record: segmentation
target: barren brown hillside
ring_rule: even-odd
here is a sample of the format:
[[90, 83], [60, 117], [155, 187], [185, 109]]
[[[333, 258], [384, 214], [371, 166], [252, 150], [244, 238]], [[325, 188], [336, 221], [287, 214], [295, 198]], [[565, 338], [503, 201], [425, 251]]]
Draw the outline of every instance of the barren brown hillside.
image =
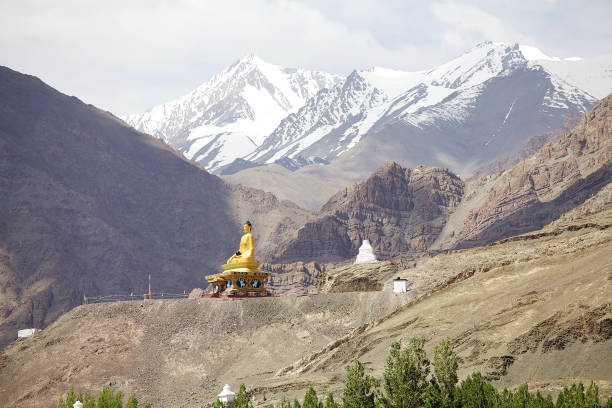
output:
[[309, 214], [294, 205], [277, 200], [272, 194], [244, 187], [227, 185], [159, 140], [130, 128], [112, 115], [55, 90], [37, 78], [0, 67], [0, 348], [15, 339], [18, 329], [44, 327], [82, 301], [83, 295], [140, 294], [145, 293], [147, 274], [153, 274], [154, 291], [179, 293], [204, 284], [204, 274], [213, 272], [236, 250], [244, 221], [250, 219], [254, 225], [259, 260], [275, 249], [262, 244], [280, 241], [305, 220]]
[[[284, 394], [301, 396], [311, 383], [320, 392], [339, 392], [345, 365], [357, 356], [373, 374], [380, 376], [391, 341], [423, 337], [429, 350], [442, 339], [450, 336], [460, 357], [460, 376], [478, 369], [498, 386], [511, 386], [524, 382], [552, 392], [570, 381], [596, 379], [605, 397], [612, 391], [612, 259], [612, 210], [604, 212], [484, 247], [454, 251], [419, 261], [416, 267], [399, 273], [413, 284], [407, 295], [394, 295], [386, 288], [379, 292], [355, 292], [245, 300], [194, 299], [90, 305], [78, 307], [35, 336], [10, 344], [0, 357], [0, 404], [17, 407], [52, 406], [59, 393], [73, 383], [78, 388], [94, 390], [109, 384], [115, 389], [136, 392], [159, 407], [199, 407], [211, 402], [224, 383], [247, 385], [259, 406], [272, 402]], [[383, 285], [389, 278], [381, 275], [378, 279]]]

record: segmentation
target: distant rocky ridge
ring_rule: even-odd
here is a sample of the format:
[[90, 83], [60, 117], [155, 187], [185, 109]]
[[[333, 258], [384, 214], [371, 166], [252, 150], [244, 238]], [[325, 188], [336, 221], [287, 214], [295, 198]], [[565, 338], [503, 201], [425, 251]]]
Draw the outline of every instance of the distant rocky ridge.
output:
[[397, 275], [401, 269], [395, 264], [389, 261], [381, 261], [368, 263], [346, 265], [331, 269], [322, 274], [317, 278], [316, 287], [319, 293], [363, 292], [376, 291], [382, 291], [384, 287], [384, 283], [392, 277]]
[[527, 142], [522, 149], [512, 156], [508, 156], [502, 159], [497, 160], [484, 167], [476, 170], [472, 176], [468, 180], [473, 180], [489, 174], [502, 172], [506, 170], [535, 153], [547, 143], [553, 141], [557, 140], [577, 126], [581, 118], [581, 115], [573, 114], [568, 114], [564, 119], [562, 124], [551, 132], [547, 132], [533, 136]]
[[557, 140], [546, 144], [533, 155], [522, 161], [503, 174], [493, 185], [482, 205], [470, 212], [457, 239], [461, 246], [474, 246], [539, 228], [558, 218], [563, 214], [580, 205], [612, 182], [612, 94], [600, 101], [594, 109], [583, 116], [579, 124], [573, 130]]
[[[405, 81], [396, 80], [397, 87], [414, 84], [369, 110], [355, 109], [347, 122], [335, 125], [333, 129], [325, 128], [327, 120], [312, 128], [305, 126], [300, 136], [283, 137], [284, 144], [274, 151], [286, 151], [289, 157], [322, 157], [330, 161], [328, 165], [313, 164], [282, 174], [271, 163], [279, 159], [274, 154], [266, 161], [267, 165], [247, 168], [235, 174], [226, 176], [227, 180], [266, 190], [312, 210], [318, 210], [328, 199], [330, 190], [339, 190], [348, 183], [364, 179], [386, 162], [394, 161], [403, 166], [413, 168], [421, 164], [445, 168], [465, 179], [470, 178], [478, 169], [489, 166], [493, 162], [526, 153], [521, 151], [534, 137], [548, 133], [560, 126], [567, 115], [581, 115], [592, 107], [596, 101], [594, 97], [567, 83], [541, 66], [524, 58], [518, 46], [483, 43], [471, 51], [436, 69], [411, 76], [404, 72]], [[383, 87], [385, 77], [392, 74], [375, 71], [358, 73], [369, 87]], [[294, 190], [292, 185], [317, 183], [322, 178], [330, 187], [304, 195]], [[308, 104], [295, 114], [308, 117]], [[358, 95], [367, 95], [367, 88]]]
[[[541, 137], [550, 141], [505, 172], [488, 175], [465, 183], [447, 170], [422, 166], [411, 170], [394, 163], [383, 166], [366, 181], [352, 185], [335, 194], [323, 207], [318, 217], [307, 222], [292, 240], [281, 246], [277, 256], [285, 261], [306, 261], [321, 260], [336, 262], [353, 258], [362, 239], [370, 239], [377, 255], [384, 259], [392, 259], [410, 254], [414, 257], [431, 251], [435, 252], [457, 247], [470, 247], [490, 243], [506, 237], [538, 229], [572, 210], [577, 215], [564, 218], [587, 215], [610, 207], [609, 185], [612, 181], [612, 138], [610, 134], [612, 119], [612, 94], [602, 100], [593, 110], [582, 116], [578, 125], [561, 135], [561, 129]], [[541, 140], [534, 140], [532, 147], [541, 144]], [[575, 120], [569, 118], [565, 129]], [[526, 147], [523, 156], [530, 150]]]
[[329, 264], [320, 264], [316, 262], [297, 262], [288, 264], [273, 264], [265, 263], [261, 265], [260, 270], [270, 272], [270, 276], [266, 282], [266, 287], [276, 295], [300, 295], [317, 293], [316, 283], [320, 276], [331, 267]]
[[363, 240], [369, 239], [377, 256], [381, 259], [388, 259], [401, 253], [421, 253], [427, 250], [442, 229], [446, 219], [461, 199], [463, 192], [463, 182], [456, 176], [445, 169], [420, 166], [411, 170], [394, 163], [389, 163], [379, 169], [365, 181], [349, 186], [331, 197], [323, 207], [318, 218], [307, 222], [298, 232], [296, 237], [280, 248], [276, 259], [286, 261], [299, 261], [338, 262], [355, 256]]

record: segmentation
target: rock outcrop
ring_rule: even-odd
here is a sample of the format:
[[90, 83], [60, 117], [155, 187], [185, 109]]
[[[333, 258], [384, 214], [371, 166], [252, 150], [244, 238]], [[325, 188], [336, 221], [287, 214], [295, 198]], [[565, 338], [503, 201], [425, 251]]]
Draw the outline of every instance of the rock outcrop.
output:
[[397, 265], [389, 261], [359, 264], [347, 265], [332, 269], [320, 275], [317, 280], [316, 284], [317, 288], [320, 293], [357, 292], [382, 291], [385, 283], [391, 277], [397, 274], [399, 269]]
[[472, 210], [466, 218], [458, 240], [461, 247], [478, 245], [539, 228], [549, 223], [568, 211], [582, 204], [612, 181], [612, 94], [599, 102], [593, 110], [584, 115], [577, 127], [557, 140], [546, 144], [533, 155], [520, 162], [506, 172], [494, 183], [482, 205]]
[[266, 282], [266, 287], [276, 295], [295, 294], [299, 295], [317, 293], [316, 286], [317, 278], [328, 269], [329, 265], [312, 262], [306, 263], [302, 262], [298, 262], [287, 264], [262, 264], [259, 270], [270, 272], [270, 276]]
[[290, 262], [299, 261], [311, 261], [336, 262], [345, 260], [356, 256], [363, 239], [369, 239], [379, 259], [389, 259], [402, 253], [421, 253], [427, 250], [440, 232], [448, 216], [453, 210], [462, 197], [464, 183], [456, 176], [446, 169], [421, 166], [411, 170], [394, 163], [388, 163], [380, 168], [365, 181], [351, 185], [335, 194], [323, 207], [319, 217], [306, 223], [297, 233], [297, 237], [281, 248], [278, 253], [277, 259]]

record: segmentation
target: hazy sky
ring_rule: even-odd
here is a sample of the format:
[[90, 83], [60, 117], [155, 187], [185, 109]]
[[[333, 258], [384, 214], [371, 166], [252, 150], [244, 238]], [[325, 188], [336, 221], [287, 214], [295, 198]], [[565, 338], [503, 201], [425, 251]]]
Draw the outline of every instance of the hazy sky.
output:
[[269, 62], [288, 67], [298, 67], [347, 74], [352, 70], [379, 66], [409, 70], [430, 68], [463, 53], [479, 42], [487, 40], [535, 45], [548, 55], [590, 57], [612, 53], [612, 1], [512, 0], [471, 1], [329, 0], [298, 1], [292, 0], [167, 0], [90, 1], [80, 0], [0, 0], [0, 64], [22, 72], [35, 75], [60, 90], [119, 115], [140, 112], [186, 93], [244, 55], [252, 52]]

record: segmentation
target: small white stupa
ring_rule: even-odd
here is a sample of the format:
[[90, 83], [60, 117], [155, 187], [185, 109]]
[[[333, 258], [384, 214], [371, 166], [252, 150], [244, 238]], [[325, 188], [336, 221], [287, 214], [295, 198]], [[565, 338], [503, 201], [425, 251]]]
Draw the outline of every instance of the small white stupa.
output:
[[218, 394], [218, 399], [223, 403], [227, 404], [233, 402], [236, 397], [236, 394], [232, 391], [230, 386], [229, 384], [225, 384], [220, 394]]
[[359, 249], [359, 252], [354, 263], [355, 264], [361, 264], [366, 263], [377, 262], [373, 249], [368, 240], [363, 240], [363, 242]]

